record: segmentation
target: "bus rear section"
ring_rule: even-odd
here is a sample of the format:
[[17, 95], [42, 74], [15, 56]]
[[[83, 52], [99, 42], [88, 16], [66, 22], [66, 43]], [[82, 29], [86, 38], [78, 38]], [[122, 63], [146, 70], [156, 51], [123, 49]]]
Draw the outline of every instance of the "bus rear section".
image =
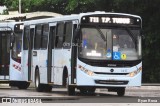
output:
[[2, 82], [8, 82], [9, 78], [9, 71], [10, 57], [10, 33], [12, 32], [8, 31], [0, 31], [0, 82], [4, 83]]
[[22, 38], [23, 22], [2, 22], [4, 23], [0, 23], [0, 83], [9, 83], [10, 86], [15, 86], [21, 89], [25, 89], [29, 87], [29, 83], [24, 80], [23, 73], [20, 67], [21, 67], [21, 50]]
[[12, 37], [11, 35], [11, 50], [10, 55], [11, 53], [10, 58], [10, 70], [9, 68], [10, 72], [9, 70], [10, 74], [9, 72], [10, 80], [9, 78], [10, 82], [10, 86], [15, 86], [19, 88], [20, 89], [27, 89], [29, 87], [30, 83], [25, 80], [24, 74], [22, 69], [21, 68], [22, 64], [21, 66], [21, 55], [22, 39], [23, 23], [24, 22], [15, 22], [15, 24], [14, 22], [12, 26], [14, 33]]

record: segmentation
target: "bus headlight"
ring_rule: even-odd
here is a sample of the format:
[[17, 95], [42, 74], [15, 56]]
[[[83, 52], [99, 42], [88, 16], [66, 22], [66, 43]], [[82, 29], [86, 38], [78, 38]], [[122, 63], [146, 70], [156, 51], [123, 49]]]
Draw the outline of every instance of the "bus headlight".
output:
[[89, 70], [85, 68], [80, 65], [79, 66], [80, 70], [87, 74], [87, 75], [92, 76], [94, 75], [94, 72]]
[[132, 72], [131, 72], [126, 76], [133, 77], [138, 74], [138, 73], [142, 71], [142, 67], [139, 67], [138, 70], [136, 70]]

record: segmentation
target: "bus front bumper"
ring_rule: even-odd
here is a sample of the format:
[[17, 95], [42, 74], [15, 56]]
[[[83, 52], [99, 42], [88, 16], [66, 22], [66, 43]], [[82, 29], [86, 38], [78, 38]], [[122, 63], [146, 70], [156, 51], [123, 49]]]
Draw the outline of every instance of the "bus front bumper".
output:
[[140, 72], [136, 75], [133, 77], [126, 76], [116, 75], [115, 76], [109, 75], [99, 75], [95, 74], [93, 75], [89, 75], [85, 73], [82, 71], [78, 70], [77, 73], [77, 86], [89, 86], [104, 87], [120, 87], [135, 86], [141, 86], [141, 80], [142, 72]]

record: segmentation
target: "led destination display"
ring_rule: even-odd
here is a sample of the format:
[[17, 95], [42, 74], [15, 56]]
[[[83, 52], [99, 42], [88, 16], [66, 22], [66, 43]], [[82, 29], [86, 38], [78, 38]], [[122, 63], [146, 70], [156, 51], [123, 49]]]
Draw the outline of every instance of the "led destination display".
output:
[[134, 17], [126, 17], [122, 16], [124, 17], [109, 16], [84, 16], [86, 17], [82, 17], [81, 22], [84, 23], [93, 23], [108, 24], [123, 24], [136, 25], [140, 25], [141, 21], [139, 18], [134, 18], [136, 17], [132, 18]]

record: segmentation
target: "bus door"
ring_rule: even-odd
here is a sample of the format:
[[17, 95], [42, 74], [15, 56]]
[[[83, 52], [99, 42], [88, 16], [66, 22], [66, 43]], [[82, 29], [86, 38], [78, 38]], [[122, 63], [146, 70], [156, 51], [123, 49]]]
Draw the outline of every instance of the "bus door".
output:
[[10, 57], [10, 37], [8, 32], [1, 32], [0, 35], [0, 80], [8, 80], [9, 78], [9, 71]]
[[50, 29], [49, 33], [49, 37], [48, 52], [48, 64], [47, 68], [48, 66], [47, 73], [47, 77], [48, 83], [53, 82], [54, 82], [54, 66], [53, 68], [54, 64], [54, 43], [55, 39], [54, 41], [55, 37], [55, 33], [56, 23], [50, 23], [49, 26], [49, 31]]
[[32, 81], [33, 79], [32, 80], [33, 76], [32, 72], [33, 74], [32, 70], [33, 72], [32, 67], [33, 69], [32, 65], [33, 61], [31, 60], [33, 59], [32, 56], [33, 42], [33, 38], [35, 34], [35, 25], [31, 25], [30, 27], [29, 34], [29, 43], [28, 47], [29, 45], [28, 50], [28, 81]]
[[33, 36], [35, 26], [33, 25], [31, 26], [25, 26], [24, 30], [23, 41], [23, 56], [22, 60], [24, 61], [22, 61], [23, 67], [23, 71], [25, 76], [25, 80], [30, 81], [32, 80], [31, 72], [32, 68], [31, 65], [32, 67], [32, 57], [31, 59], [32, 55], [31, 57], [32, 53], [32, 47], [33, 39], [32, 39], [34, 35]]
[[[77, 52], [78, 46], [75, 46], [72, 44], [71, 59], [71, 84], [75, 84], [76, 82], [76, 76], [77, 72], [76, 74], [76, 68], [74, 67], [77, 67]], [[75, 33], [76, 28], [78, 28], [78, 20], [74, 20], [73, 22], [72, 20], [73, 26], [73, 34]], [[73, 39], [74, 37], [74, 35], [72, 36], [72, 43], [75, 43], [73, 40], [75, 39]]]

